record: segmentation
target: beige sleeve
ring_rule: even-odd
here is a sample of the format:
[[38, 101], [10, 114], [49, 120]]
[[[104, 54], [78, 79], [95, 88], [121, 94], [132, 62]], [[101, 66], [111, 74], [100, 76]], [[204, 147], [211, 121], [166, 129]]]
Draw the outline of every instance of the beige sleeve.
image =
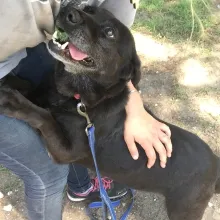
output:
[[45, 32], [52, 34], [54, 30], [54, 16], [58, 13], [60, 5], [60, 0], [1, 0], [0, 13], [0, 51], [0, 62], [6, 60], [10, 56], [15, 53], [27, 47], [33, 47], [45, 40]]

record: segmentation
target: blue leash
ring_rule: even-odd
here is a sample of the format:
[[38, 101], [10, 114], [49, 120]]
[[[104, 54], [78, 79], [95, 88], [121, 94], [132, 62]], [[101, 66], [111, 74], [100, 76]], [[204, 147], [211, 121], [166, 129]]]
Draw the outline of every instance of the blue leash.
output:
[[[113, 220], [116, 220], [116, 215], [113, 207], [106, 191], [103, 186], [100, 173], [98, 169], [97, 160], [96, 162], [95, 148], [94, 143], [95, 145], [95, 137], [94, 132], [95, 134], [95, 128], [93, 124], [92, 126], [88, 128], [88, 137], [90, 148], [93, 158], [98, 180], [100, 189], [100, 195], [102, 202], [102, 207], [107, 206], [111, 216]], [[106, 219], [106, 214], [107, 213], [103, 212], [103, 219]]]
[[[131, 193], [131, 196], [132, 200], [127, 209], [121, 217], [120, 220], [126, 220], [131, 211], [132, 207], [133, 207], [134, 199], [134, 190], [130, 189], [129, 189]], [[89, 204], [87, 211], [88, 216], [91, 216], [90, 209], [102, 208], [103, 206], [102, 207], [102, 202], [93, 202]], [[111, 201], [113, 208], [114, 208], [118, 207], [121, 203], [121, 200], [116, 200], [118, 201]]]
[[[85, 105], [82, 103], [78, 103], [77, 108], [78, 113], [82, 116], [86, 118], [87, 122], [86, 133], [87, 134], [90, 148], [92, 154], [95, 167], [99, 184], [100, 190], [100, 197], [102, 201], [100, 202], [94, 202], [89, 205], [89, 208], [98, 208], [102, 207], [103, 211], [103, 220], [107, 220], [107, 208], [109, 212], [112, 220], [117, 220], [115, 210], [114, 212], [114, 207], [118, 206], [119, 205], [121, 201], [120, 200], [116, 201], [112, 201], [110, 200], [106, 191], [103, 186], [101, 176], [98, 167], [96, 159], [95, 148], [95, 128], [93, 124], [92, 124], [86, 111]], [[122, 220], [126, 220], [133, 206], [133, 190], [131, 190], [132, 197], [132, 201], [128, 208], [121, 218], [119, 219]], [[81, 111], [83, 107], [84, 111]]]

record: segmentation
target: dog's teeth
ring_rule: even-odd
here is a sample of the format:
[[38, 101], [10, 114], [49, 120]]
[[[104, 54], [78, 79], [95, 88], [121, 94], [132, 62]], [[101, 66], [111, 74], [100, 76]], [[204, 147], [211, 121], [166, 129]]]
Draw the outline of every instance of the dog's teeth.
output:
[[61, 47], [62, 50], [63, 48], [63, 50], [68, 46], [69, 42], [64, 43]]
[[58, 33], [59, 32], [55, 31], [52, 37], [54, 39], [56, 39], [58, 34]]
[[54, 44], [58, 46], [60, 49], [62, 46], [62, 45], [54, 39], [52, 39]]

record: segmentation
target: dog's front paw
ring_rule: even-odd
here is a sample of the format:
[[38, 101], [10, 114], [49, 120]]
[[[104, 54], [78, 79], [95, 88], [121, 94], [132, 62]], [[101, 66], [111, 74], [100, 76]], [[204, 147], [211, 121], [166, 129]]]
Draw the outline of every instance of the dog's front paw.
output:
[[33, 127], [38, 129], [39, 128], [46, 123], [51, 120], [51, 116], [52, 117], [48, 111], [44, 109], [37, 106], [27, 99], [21, 94], [19, 92], [8, 87], [3, 87], [1, 88], [0, 89], [0, 114], [2, 114], [9, 117], [16, 118], [20, 120], [22, 120], [26, 122]]
[[2, 87], [4, 88], [0, 88], [0, 114], [3, 114], [10, 117], [16, 117], [17, 111], [21, 109], [22, 107], [22, 101], [23, 103], [26, 99], [26, 98], [22, 96], [19, 92], [8, 87]]

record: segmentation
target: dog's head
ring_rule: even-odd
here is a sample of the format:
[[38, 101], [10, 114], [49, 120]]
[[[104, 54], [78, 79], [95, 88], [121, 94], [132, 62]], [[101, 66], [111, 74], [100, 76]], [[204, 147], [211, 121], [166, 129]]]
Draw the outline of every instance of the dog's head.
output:
[[[128, 28], [119, 21], [109, 12], [104, 9], [92, 7], [86, 7], [83, 9], [76, 8], [74, 4], [70, 3], [61, 9], [56, 21], [57, 30], [52, 40], [48, 43], [48, 48], [53, 57], [60, 61], [64, 64], [64, 71], [60, 70], [58, 79], [56, 79], [59, 89], [66, 96], [73, 96], [73, 93], [83, 93], [83, 88], [90, 92], [94, 93], [92, 97], [88, 102], [95, 102], [102, 98], [103, 92], [123, 82], [124, 88], [126, 83], [130, 78], [135, 85], [140, 81], [140, 63], [136, 52], [134, 40]], [[84, 85], [81, 85], [80, 80], [84, 80]], [[75, 82], [77, 77], [78, 89]], [[95, 84], [97, 88], [93, 88]], [[74, 87], [73, 91], [70, 87]]]

